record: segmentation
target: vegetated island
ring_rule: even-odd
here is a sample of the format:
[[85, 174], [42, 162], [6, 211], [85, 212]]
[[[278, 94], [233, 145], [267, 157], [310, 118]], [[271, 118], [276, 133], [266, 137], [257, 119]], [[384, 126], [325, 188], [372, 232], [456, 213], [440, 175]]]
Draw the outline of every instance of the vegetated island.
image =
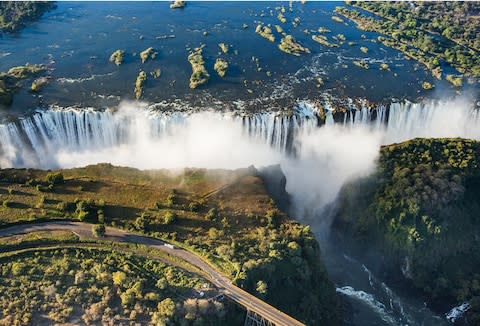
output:
[[37, 20], [46, 12], [56, 7], [54, 1], [0, 1], [0, 31], [7, 32], [14, 32], [24, 27], [29, 23]]
[[480, 142], [462, 139], [415, 139], [403, 143], [386, 146], [381, 149], [378, 171], [370, 176], [353, 182], [345, 186], [340, 195], [339, 210], [333, 225], [337, 234], [346, 239], [352, 239], [359, 251], [370, 252], [370, 261], [374, 267], [382, 261], [381, 269], [391, 277], [407, 283], [424, 293], [442, 313], [452, 307], [466, 302], [470, 307], [466, 316], [471, 325], [480, 324], [480, 237]]
[[[22, 81], [33, 77], [45, 71], [45, 65], [28, 65], [14, 67], [10, 69], [6, 72], [0, 72], [0, 106], [9, 106], [12, 104], [13, 98], [15, 91], [22, 87]], [[36, 92], [37, 88], [32, 84], [31, 90]]]
[[[333, 324], [339, 319], [333, 284], [329, 281], [321, 260], [319, 246], [308, 226], [294, 222], [276, 208], [275, 203], [268, 194], [263, 180], [254, 168], [233, 171], [194, 169], [173, 172], [166, 170], [144, 171], [102, 164], [83, 168], [52, 172], [28, 169], [0, 169], [0, 190], [2, 205], [0, 212], [0, 220], [3, 227], [16, 223], [29, 223], [53, 219], [68, 219], [113, 226], [158, 238], [198, 254], [213, 266], [231, 279], [234, 283], [308, 325]], [[145, 286], [142, 291], [136, 318], [147, 318], [141, 311], [159, 312], [158, 301], [145, 299], [149, 288]], [[74, 261], [66, 269], [74, 275], [82, 271], [88, 276], [88, 269], [102, 261], [93, 258], [84, 269], [76, 268]], [[120, 300], [125, 291], [136, 297], [135, 275], [120, 291]], [[92, 303], [100, 302], [105, 293], [98, 290], [100, 294], [82, 293]], [[58, 285], [57, 291], [66, 290], [73, 285], [71, 276], [59, 279], [70, 283]], [[17, 260], [12, 258], [3, 263], [5, 273], [13, 273], [12, 266]], [[128, 306], [126, 312], [119, 303], [114, 310], [124, 316], [136, 308]], [[179, 313], [184, 314], [184, 299], [168, 295], [180, 306]], [[89, 280], [94, 288], [104, 288], [108, 283]], [[127, 271], [104, 266], [106, 274]], [[14, 284], [6, 284], [4, 293], [12, 293]], [[185, 282], [196, 283], [194, 276], [185, 276]], [[43, 264], [48, 265], [49, 256], [40, 255]], [[60, 261], [64, 262], [61, 257], [71, 254], [59, 251]], [[150, 284], [159, 281], [150, 279], [143, 281]], [[154, 263], [139, 262], [140, 267]], [[162, 301], [166, 297], [157, 291]], [[15, 299], [5, 297], [6, 301]]]
[[[347, 3], [349, 7], [337, 7], [335, 12], [355, 22], [360, 30], [376, 32], [385, 35], [377, 38], [385, 45], [397, 49], [407, 56], [425, 65], [437, 78], [441, 78], [441, 69], [442, 63], [447, 63], [456, 69], [459, 73], [469, 77], [480, 77], [480, 29], [478, 19], [478, 4], [474, 2], [402, 2], [398, 1], [392, 2], [358, 2], [352, 1]], [[366, 10], [369, 14], [361, 13]]]

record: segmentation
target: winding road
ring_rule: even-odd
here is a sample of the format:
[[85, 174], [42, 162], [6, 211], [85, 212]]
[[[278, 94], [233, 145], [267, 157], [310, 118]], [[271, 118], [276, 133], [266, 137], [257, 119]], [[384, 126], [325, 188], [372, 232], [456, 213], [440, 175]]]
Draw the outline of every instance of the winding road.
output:
[[[305, 324], [300, 322], [247, 292], [232, 284], [229, 279], [213, 268], [198, 256], [181, 248], [169, 246], [164, 242], [153, 238], [132, 233], [116, 228], [110, 227], [106, 227], [105, 235], [100, 239], [114, 242], [140, 244], [162, 251], [179, 258], [195, 266], [205, 272], [208, 277], [209, 281], [216, 285], [222, 293], [248, 310], [252, 311], [278, 326], [300, 326]], [[77, 222], [59, 221], [57, 222], [49, 222], [18, 225], [0, 229], [0, 237], [16, 235], [39, 231], [48, 231], [65, 230], [73, 232], [84, 238], [97, 239], [92, 232], [92, 224]]]

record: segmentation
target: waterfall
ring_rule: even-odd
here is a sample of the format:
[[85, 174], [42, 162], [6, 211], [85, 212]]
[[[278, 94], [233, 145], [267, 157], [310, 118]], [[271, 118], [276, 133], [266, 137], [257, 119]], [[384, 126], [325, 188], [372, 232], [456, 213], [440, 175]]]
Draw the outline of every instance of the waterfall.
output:
[[[305, 102], [299, 102], [295, 108], [289, 112], [265, 112], [250, 114], [222, 113], [213, 113], [208, 117], [220, 122], [227, 120], [242, 127], [243, 133], [252, 139], [270, 146], [276, 151], [291, 153], [300, 145], [295, 141], [299, 133], [309, 133], [320, 127], [327, 128], [335, 124], [341, 124], [347, 128], [366, 128], [383, 133], [383, 144], [403, 141], [416, 137], [461, 137], [480, 139], [480, 112], [466, 103], [452, 102], [429, 102], [425, 104], [411, 103], [393, 103], [388, 106], [381, 105], [372, 108], [363, 103], [359, 106], [350, 101], [347, 109], [340, 111], [333, 109], [328, 102], [322, 107]], [[168, 135], [173, 135], [187, 126], [192, 117], [201, 113], [155, 111], [138, 108], [120, 109], [116, 112], [108, 110], [98, 111], [94, 109], [53, 108], [48, 110], [39, 110], [35, 114], [0, 126], [0, 167], [50, 167], [50, 160], [59, 150], [74, 151], [99, 150], [121, 145], [133, 144], [140, 139], [160, 139]]]

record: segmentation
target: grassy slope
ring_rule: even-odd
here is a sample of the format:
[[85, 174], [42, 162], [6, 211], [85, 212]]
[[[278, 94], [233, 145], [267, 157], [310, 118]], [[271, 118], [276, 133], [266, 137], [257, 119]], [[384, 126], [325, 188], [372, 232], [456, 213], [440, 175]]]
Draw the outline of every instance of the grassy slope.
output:
[[475, 322], [480, 322], [480, 255], [478, 249], [480, 245], [480, 195], [480, 143], [471, 140], [455, 139], [416, 139], [403, 143], [382, 147], [378, 173], [368, 178], [356, 181], [344, 187], [341, 196], [340, 211], [335, 221], [335, 227], [341, 234], [349, 234], [389, 258], [391, 270], [398, 272], [409, 265], [404, 275], [411, 280], [412, 284], [436, 302], [451, 304], [469, 299], [474, 306], [468, 317]]
[[[48, 190], [47, 171], [29, 170], [0, 170], [0, 200], [8, 202], [0, 211], [0, 221], [5, 224], [42, 218], [79, 218], [79, 204], [87, 214], [86, 221], [97, 222], [99, 218], [107, 223], [175, 242], [205, 256], [209, 261], [214, 263], [241, 286], [297, 318], [312, 324], [333, 324], [336, 318], [335, 291], [321, 263], [319, 247], [308, 227], [292, 222], [289, 218], [277, 210], [273, 201], [267, 193], [262, 180], [255, 175], [255, 171], [246, 169], [234, 171], [180, 170], [175, 173], [168, 171], [142, 171], [103, 164], [89, 167], [62, 171], [65, 181]], [[259, 281], [266, 282], [266, 290], [256, 291]], [[175, 216], [173, 221], [167, 222], [166, 215]]]

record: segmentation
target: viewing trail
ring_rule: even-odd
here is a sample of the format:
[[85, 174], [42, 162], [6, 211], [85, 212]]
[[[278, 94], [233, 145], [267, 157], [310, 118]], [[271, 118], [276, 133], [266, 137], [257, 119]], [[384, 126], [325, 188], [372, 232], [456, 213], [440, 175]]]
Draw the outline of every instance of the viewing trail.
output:
[[[254, 312], [278, 326], [298, 326], [305, 325], [249, 293], [232, 284], [229, 279], [213, 268], [198, 256], [186, 250], [176, 247], [166, 246], [167, 243], [150, 237], [139, 235], [111, 227], [106, 227], [105, 235], [100, 239], [114, 242], [138, 244], [142, 244], [154, 249], [159, 250], [188, 262], [204, 271], [210, 281], [218, 287], [223, 294], [242, 306], [246, 309]], [[39, 231], [44, 231], [65, 230], [73, 232], [84, 238], [97, 239], [92, 233], [92, 224], [77, 222], [60, 221], [58, 222], [51, 222], [27, 224], [8, 227], [0, 230], [0, 237], [29, 233]]]

